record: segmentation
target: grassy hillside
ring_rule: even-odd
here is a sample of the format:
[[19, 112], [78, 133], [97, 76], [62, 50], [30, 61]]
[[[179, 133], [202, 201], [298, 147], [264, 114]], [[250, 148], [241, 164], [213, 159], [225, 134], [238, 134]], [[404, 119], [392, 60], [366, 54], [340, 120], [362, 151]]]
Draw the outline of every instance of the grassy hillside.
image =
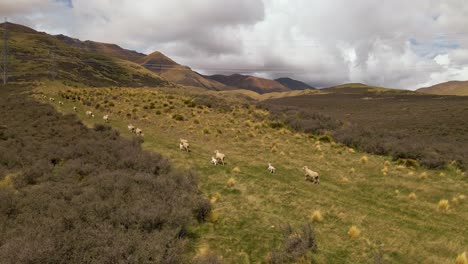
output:
[[115, 44], [95, 42], [96, 41], [83, 41], [63, 35], [56, 35], [54, 37], [68, 45], [78, 49], [102, 55], [114, 57], [130, 61], [137, 62], [146, 55], [135, 51], [125, 49]]
[[212, 90], [222, 90], [226, 88], [224, 84], [208, 79], [187, 67], [179, 64], [174, 61], [160, 52], [157, 51], [139, 59], [138, 62], [145, 67], [150, 70], [156, 73], [169, 81], [183, 85], [190, 86], [206, 88]]
[[289, 78], [285, 77], [282, 77], [274, 80], [282, 84], [292, 90], [298, 90], [311, 89], [315, 89], [315, 88], [303, 82]]
[[227, 86], [240, 88], [253, 91], [261, 94], [265, 93], [274, 92], [286, 92], [290, 90], [290, 89], [280, 83], [276, 81], [258, 77], [246, 75], [236, 74], [227, 76], [225, 75], [217, 75], [205, 76], [209, 79], [222, 83]]
[[[78, 115], [89, 127], [101, 120], [103, 114], [110, 113], [110, 124], [125, 136], [131, 136], [126, 127], [130, 123], [144, 130], [144, 149], [160, 152], [170, 158], [178, 167], [195, 169], [200, 175], [200, 190], [211, 199], [215, 211], [208, 216], [210, 223], [191, 229], [198, 235], [193, 254], [201, 256], [213, 253], [222, 257], [224, 263], [259, 263], [278, 260], [272, 252], [284, 246], [290, 254], [300, 252], [295, 261], [304, 263], [453, 263], [457, 255], [468, 249], [468, 236], [466, 225], [468, 221], [467, 178], [462, 172], [451, 166], [442, 170], [428, 170], [420, 167], [404, 166], [393, 163], [389, 157], [369, 155], [355, 151], [334, 142], [327, 143], [328, 138], [293, 132], [270, 120], [267, 112], [223, 96], [199, 100], [200, 94], [184, 89], [71, 89], [67, 90], [60, 87], [40, 87], [35, 92], [64, 99], [65, 105], [54, 105], [59, 112], [70, 113], [74, 105], [78, 107]], [[283, 227], [288, 224], [295, 230], [306, 224], [312, 224], [318, 249], [315, 253], [311, 250], [299, 251], [306, 233], [289, 232], [284, 241]], [[321, 185], [315, 185], [305, 181], [301, 168], [306, 165], [321, 174]], [[209, 163], [216, 149], [226, 154], [227, 165], [215, 166]], [[180, 151], [178, 145], [179, 138], [189, 139], [192, 149], [190, 153]], [[266, 169], [268, 161], [277, 168], [277, 174], [269, 174]], [[96, 118], [85, 118], [85, 110], [95, 110]], [[444, 207], [447, 198], [449, 208]]]
[[[150, 71], [139, 65], [126, 60], [106, 56], [74, 48], [45, 33], [40, 33], [26, 27], [19, 25], [8, 23], [9, 47], [9, 81], [14, 82], [25, 82], [54, 79], [60, 80], [67, 84], [76, 85], [84, 84], [90, 86], [99, 86], [122, 85], [134, 87], [143, 86], [153, 86], [168, 85], [168, 82]], [[3, 34], [3, 23], [0, 27], [0, 34]]]
[[463, 97], [423, 95], [411, 92], [398, 92], [398, 90], [389, 90], [384, 92], [357, 92], [349, 93], [335, 92], [323, 94], [315, 94], [269, 100], [261, 103], [267, 108], [276, 113], [278, 117], [297, 129], [317, 133], [329, 133], [338, 141], [353, 147], [377, 154], [391, 155], [396, 159], [412, 159], [419, 160], [422, 164], [432, 167], [443, 166], [452, 161], [456, 161], [462, 167], [468, 166], [468, 125], [467, 121], [468, 111], [468, 99]]
[[464, 96], [468, 96], [468, 81], [448, 81], [450, 82], [441, 83], [430, 87], [417, 89], [417, 92], [440, 95], [451, 95]]
[[17, 87], [1, 87], [0, 92], [0, 259], [1, 264], [16, 263], [188, 263], [188, 241], [194, 238], [187, 232], [187, 226], [197, 226], [197, 219], [203, 218], [210, 203], [199, 194], [193, 172], [174, 170], [167, 159], [156, 153], [142, 151], [140, 138], [125, 139], [109, 126], [97, 124], [90, 129], [83, 125], [74, 114], [59, 114], [52, 107], [27, 97], [28, 90]]

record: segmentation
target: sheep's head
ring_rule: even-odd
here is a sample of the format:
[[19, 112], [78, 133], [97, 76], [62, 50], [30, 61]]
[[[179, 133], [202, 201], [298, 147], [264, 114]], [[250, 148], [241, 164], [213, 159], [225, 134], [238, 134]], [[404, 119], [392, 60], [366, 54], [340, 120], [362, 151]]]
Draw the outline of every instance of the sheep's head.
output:
[[216, 154], [220, 152], [217, 150], [215, 150], [214, 153], [216, 153]]
[[307, 170], [308, 168], [309, 167], [305, 166], [304, 165], [303, 170]]

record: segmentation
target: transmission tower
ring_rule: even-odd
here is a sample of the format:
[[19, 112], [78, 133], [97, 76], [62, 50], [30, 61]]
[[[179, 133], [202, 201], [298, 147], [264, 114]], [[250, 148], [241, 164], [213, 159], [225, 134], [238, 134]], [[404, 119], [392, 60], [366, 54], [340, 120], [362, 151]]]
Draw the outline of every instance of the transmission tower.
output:
[[3, 37], [3, 42], [2, 51], [0, 54], [0, 55], [2, 62], [0, 66], [0, 70], [2, 75], [3, 82], [3, 86], [7, 84], [8, 72], [8, 40], [7, 23], [7, 19], [5, 18]]

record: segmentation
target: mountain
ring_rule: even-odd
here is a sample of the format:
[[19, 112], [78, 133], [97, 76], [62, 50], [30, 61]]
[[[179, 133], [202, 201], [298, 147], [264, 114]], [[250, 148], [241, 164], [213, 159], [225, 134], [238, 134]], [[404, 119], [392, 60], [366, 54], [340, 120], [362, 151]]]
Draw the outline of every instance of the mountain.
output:
[[286, 77], [282, 77], [282, 78], [275, 79], [275, 80], [288, 88], [292, 90], [298, 90], [311, 89], [315, 89], [315, 88], [303, 82]]
[[416, 91], [418, 92], [431, 94], [444, 95], [449, 95], [468, 96], [468, 81], [451, 81], [443, 83], [442, 83], [432, 86], [424, 88], [417, 89]]
[[182, 85], [199, 87], [206, 88], [212, 90], [224, 90], [226, 89], [225, 85], [216, 81], [212, 80], [206, 78], [200, 74], [192, 70], [188, 67], [179, 64], [174, 61], [160, 52], [156, 51], [138, 60], [138, 63], [150, 70], [156, 73], [162, 77], [168, 80]]
[[[103, 49], [99, 49], [98, 53], [89, 51], [84, 49], [79, 49], [60, 40], [56, 37], [42, 32], [38, 32], [30, 28], [18, 24], [8, 23], [7, 26], [8, 33], [9, 59], [9, 81], [14, 82], [45, 80], [56, 79], [68, 84], [94, 86], [98, 87], [107, 86], [127, 86], [131, 87], [146, 86], [155, 86], [168, 85], [169, 82], [140, 65], [133, 62], [106, 55], [104, 55]], [[3, 22], [0, 26], [0, 34], [3, 35], [4, 25]]]
[[249, 90], [254, 91], [261, 94], [271, 92], [286, 92], [291, 90], [277, 81], [262, 78], [253, 76], [237, 74], [227, 76], [225, 75], [218, 75], [204, 76], [210, 79], [231, 87], [236, 87]]
[[135, 62], [147, 55], [132, 50], [128, 50], [121, 47], [115, 44], [103, 43], [86, 40], [87, 41], [82, 41], [78, 39], [69, 37], [61, 34], [59, 35], [55, 35], [54, 37], [63, 42], [75, 48], [86, 51], [96, 53], [103, 55], [111, 56], [130, 61]]

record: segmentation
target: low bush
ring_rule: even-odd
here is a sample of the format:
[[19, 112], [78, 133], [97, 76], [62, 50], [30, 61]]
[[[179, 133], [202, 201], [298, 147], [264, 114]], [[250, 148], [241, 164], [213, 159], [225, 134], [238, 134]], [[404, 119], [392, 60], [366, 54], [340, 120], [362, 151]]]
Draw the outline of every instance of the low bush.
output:
[[0, 189], [0, 253], [1, 263], [187, 263], [188, 239], [187, 226], [205, 220], [211, 209], [210, 202], [199, 195], [196, 177], [193, 173], [173, 170], [168, 161], [159, 154], [146, 152], [141, 149], [141, 138], [129, 140], [122, 138], [108, 125], [98, 124], [92, 129], [88, 129], [75, 115], [60, 115], [50, 106], [29, 100], [18, 91], [13, 92], [2, 90], [0, 94], [0, 120], [9, 126], [2, 131], [0, 142], [0, 181], [9, 175], [13, 181]]

